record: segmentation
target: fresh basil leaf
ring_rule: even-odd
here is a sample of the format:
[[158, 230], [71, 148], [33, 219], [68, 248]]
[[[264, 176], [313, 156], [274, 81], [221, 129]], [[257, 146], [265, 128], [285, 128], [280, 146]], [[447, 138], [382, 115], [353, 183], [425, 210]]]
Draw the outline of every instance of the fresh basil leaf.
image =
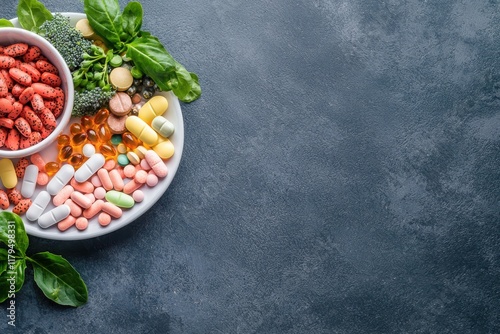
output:
[[123, 29], [129, 36], [129, 40], [131, 40], [137, 36], [140, 31], [142, 25], [143, 11], [142, 5], [138, 2], [133, 1], [128, 3], [124, 9], [122, 15]]
[[14, 27], [13, 23], [10, 21], [6, 19], [2, 19], [4, 18], [0, 19], [0, 27]]
[[[12, 245], [13, 249], [19, 250], [22, 255], [24, 255], [28, 247], [29, 243], [28, 237], [25, 230], [23, 221], [21, 219], [18, 215], [11, 212], [5, 211], [0, 212], [0, 242], [2, 242], [9, 247]], [[13, 235], [15, 237], [9, 237]]]
[[181, 101], [189, 103], [197, 99], [201, 96], [201, 88], [199, 84], [197, 75], [195, 73], [189, 72], [180, 64], [178, 62], [176, 68], [177, 85], [172, 88], [172, 90], [174, 93]]
[[59, 304], [77, 307], [86, 303], [88, 299], [88, 293], [87, 288], [80, 275], [69, 262], [62, 257], [48, 252], [42, 252], [36, 254], [29, 259], [33, 266], [34, 272], [34, 277], [35, 281], [47, 298], [48, 298]]
[[121, 14], [118, 0], [103, 0], [99, 1], [91, 0], [84, 0], [84, 10], [90, 25], [94, 30], [104, 41], [107, 46], [118, 51], [122, 49], [123, 45], [122, 40], [124, 34]]
[[127, 57], [131, 58], [134, 62], [135, 66], [138, 66], [141, 71], [151, 77], [156, 82], [155, 78], [162, 74], [162, 72], [175, 71], [175, 60], [167, 51], [157, 38], [149, 34], [134, 39], [131, 43], [127, 44]]
[[[11, 298], [13, 293], [19, 291], [22, 287], [24, 283], [25, 278], [26, 260], [23, 258], [18, 258], [12, 266], [8, 265], [7, 270], [0, 274], [0, 303], [4, 301], [8, 298]], [[12, 284], [14, 283], [15, 289], [11, 289]]]
[[38, 28], [47, 20], [53, 19], [53, 16], [49, 10], [39, 1], [35, 0], [20, 0], [18, 4], [17, 11], [18, 19], [20, 24], [24, 29], [32, 31], [38, 32]]
[[8, 254], [7, 249], [3, 248], [0, 248], [0, 274], [7, 270], [8, 257]]

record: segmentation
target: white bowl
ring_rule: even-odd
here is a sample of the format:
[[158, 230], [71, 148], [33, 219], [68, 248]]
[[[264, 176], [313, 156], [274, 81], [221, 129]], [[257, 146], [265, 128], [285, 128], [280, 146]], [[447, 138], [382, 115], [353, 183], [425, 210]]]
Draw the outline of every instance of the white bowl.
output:
[[23, 42], [29, 45], [37, 45], [41, 50], [43, 55], [58, 69], [62, 84], [62, 88], [65, 94], [65, 101], [63, 111], [57, 120], [57, 125], [53, 132], [46, 138], [37, 144], [27, 148], [13, 151], [4, 147], [0, 148], [0, 158], [19, 158], [29, 156], [40, 151], [55, 141], [57, 137], [65, 128], [70, 120], [74, 99], [74, 87], [70, 70], [59, 52], [44, 38], [32, 32], [18, 28], [0, 28], [0, 45], [6, 46], [15, 43]]

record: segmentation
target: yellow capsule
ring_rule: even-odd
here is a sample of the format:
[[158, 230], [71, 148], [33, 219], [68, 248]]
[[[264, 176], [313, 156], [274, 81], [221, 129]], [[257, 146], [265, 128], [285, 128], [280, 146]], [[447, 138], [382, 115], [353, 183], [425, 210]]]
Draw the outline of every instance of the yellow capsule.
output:
[[87, 133], [87, 138], [89, 141], [91, 143], [95, 145], [99, 142], [99, 138], [97, 132], [93, 129], [88, 129], [86, 133]]
[[145, 122], [140, 118], [136, 116], [129, 116], [126, 120], [125, 124], [128, 131], [129, 131], [133, 134], [146, 145], [153, 146], [157, 143], [158, 139], [158, 134]]
[[96, 124], [100, 124], [105, 123], [109, 115], [109, 110], [105, 108], [102, 108], [95, 114], [94, 119], [94, 123]]
[[45, 164], [45, 172], [50, 176], [51, 176], [55, 174], [59, 171], [60, 167], [59, 163], [55, 162], [49, 162]]
[[77, 123], [72, 123], [70, 127], [70, 133], [74, 135], [75, 134], [77, 134], [83, 132], [83, 128], [81, 124]]
[[69, 145], [65, 145], [67, 146], [64, 146], [59, 150], [58, 157], [60, 161], [65, 161], [70, 158], [73, 153], [73, 148]]
[[84, 162], [84, 157], [83, 155], [79, 153], [76, 153], [72, 155], [68, 161], [73, 167], [77, 168], [81, 166]]
[[173, 156], [175, 150], [173, 145], [171, 141], [167, 138], [160, 137], [158, 143], [154, 146], [151, 148], [163, 159], [168, 159]]
[[151, 98], [147, 103], [143, 105], [139, 111], [138, 116], [145, 122], [149, 125], [155, 117], [164, 114], [168, 107], [168, 101], [164, 96], [158, 95]]
[[125, 146], [132, 150], [138, 147], [140, 143], [140, 142], [132, 133], [128, 132], [124, 132], [122, 135], [122, 141]]
[[100, 141], [103, 142], [108, 142], [111, 138], [112, 134], [109, 128], [106, 124], [100, 124], [97, 129], [97, 133]]
[[94, 123], [91, 117], [86, 115], [82, 117], [81, 118], [80, 122], [84, 130], [87, 130], [92, 128], [94, 124]]
[[58, 146], [65, 146], [70, 144], [70, 137], [68, 135], [62, 134], [58, 136], [57, 141]]
[[104, 156], [107, 158], [115, 157], [117, 154], [117, 152], [114, 146], [104, 143], [99, 146], [99, 152]]
[[81, 133], [74, 134], [71, 139], [71, 142], [73, 146], [82, 146], [87, 140], [87, 134], [84, 132], [79, 132]]

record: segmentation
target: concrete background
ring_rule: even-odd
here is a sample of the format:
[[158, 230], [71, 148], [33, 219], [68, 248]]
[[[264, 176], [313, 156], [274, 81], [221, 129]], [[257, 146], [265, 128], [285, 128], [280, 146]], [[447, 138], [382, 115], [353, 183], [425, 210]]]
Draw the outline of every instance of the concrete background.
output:
[[[341, 0], [143, 1], [145, 20], [143, 28], [158, 36], [178, 61], [199, 75], [204, 95], [197, 102], [182, 105], [186, 132], [186, 146], [178, 174], [162, 199], [138, 221], [109, 236], [83, 242], [64, 243], [31, 238], [31, 251], [46, 250], [62, 254], [78, 269], [89, 287], [89, 303], [77, 309], [61, 307], [45, 299], [30, 277], [16, 299], [18, 333], [500, 333], [500, 263], [499, 252], [500, 148], [500, 2], [491, 0], [387, 1]], [[50, 10], [82, 12], [81, 1], [44, 0]], [[0, 12], [2, 17], [15, 17], [16, 0], [4, 0]], [[7, 327], [6, 320], [1, 321], [2, 332]]]

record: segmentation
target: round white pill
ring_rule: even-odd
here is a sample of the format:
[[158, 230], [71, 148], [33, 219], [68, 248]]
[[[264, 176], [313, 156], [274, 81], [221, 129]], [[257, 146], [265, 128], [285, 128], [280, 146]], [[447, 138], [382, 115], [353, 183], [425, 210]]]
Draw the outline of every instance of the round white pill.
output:
[[92, 144], [88, 143], [84, 145], [82, 151], [84, 156], [88, 157], [89, 158], [93, 155], [94, 155], [96, 151], [94, 146]]

